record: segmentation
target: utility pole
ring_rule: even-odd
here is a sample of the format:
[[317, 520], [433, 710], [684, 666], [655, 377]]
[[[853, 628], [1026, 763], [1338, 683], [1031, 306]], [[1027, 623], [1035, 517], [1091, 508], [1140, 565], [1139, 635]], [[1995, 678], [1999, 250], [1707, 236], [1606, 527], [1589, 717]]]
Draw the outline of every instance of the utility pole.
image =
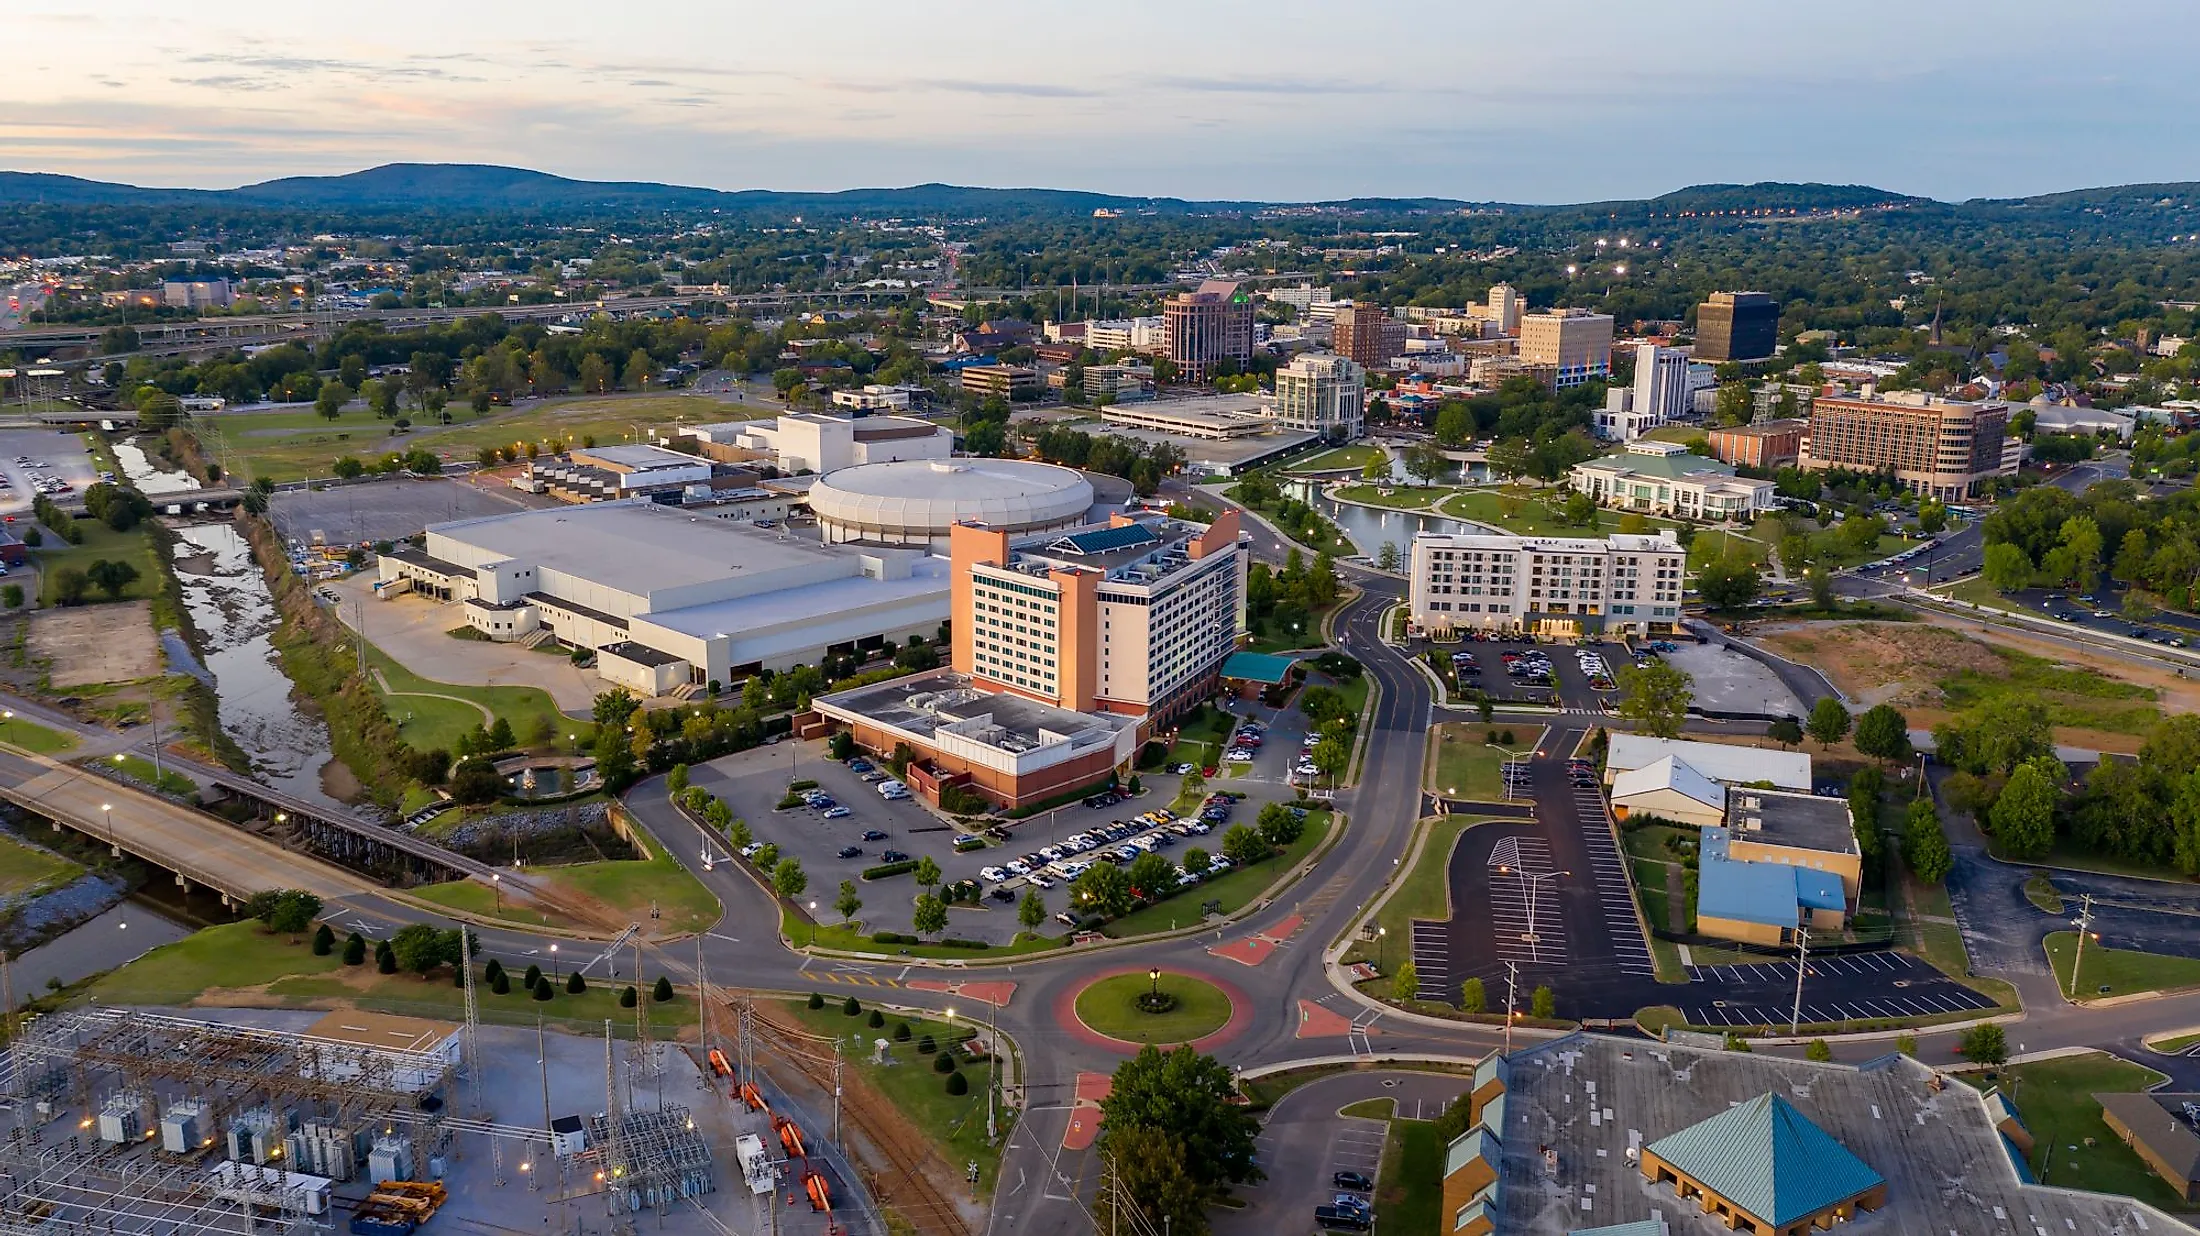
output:
[[1516, 1003], [1517, 961], [1506, 961], [1508, 974], [1507, 1001], [1504, 1043], [1504, 1052], [1508, 1058], [1512, 1051], [1512, 1032], [1515, 1015]]
[[2093, 894], [2084, 894], [2082, 900], [2081, 915], [2073, 921], [2078, 933], [2077, 943], [2066, 998], [2074, 1001], [2087, 936], [2091, 935]]
[[1791, 1036], [1799, 1032], [1800, 1011], [1802, 1000], [1803, 982], [1807, 966], [1809, 933], [1807, 928], [1799, 928], [1797, 934], [1798, 952], [1796, 983], [1794, 1002], [1791, 1014]]

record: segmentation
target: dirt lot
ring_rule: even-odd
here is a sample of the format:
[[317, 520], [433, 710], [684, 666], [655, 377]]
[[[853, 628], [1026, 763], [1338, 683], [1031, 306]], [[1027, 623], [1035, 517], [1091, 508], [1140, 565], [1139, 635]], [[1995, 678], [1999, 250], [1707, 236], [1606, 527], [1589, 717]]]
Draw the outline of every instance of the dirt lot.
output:
[[161, 674], [163, 666], [162, 650], [150, 618], [150, 602], [138, 601], [115, 604], [82, 606], [41, 611], [31, 616], [27, 649], [31, 656], [51, 663], [50, 684], [57, 688], [136, 680]]
[[[2136, 689], [2124, 704], [2170, 712], [2200, 711], [2200, 684], [2166, 670], [2133, 664], [2108, 655], [2095, 655], [2004, 631], [1996, 631], [1989, 646], [1952, 618], [1904, 623], [1806, 623], [1766, 628], [1764, 641], [1785, 655], [1822, 669], [1844, 693], [1865, 706], [1887, 702], [1903, 710], [1913, 727], [1930, 728], [1957, 712], [1942, 687], [1958, 676], [2005, 682], [2018, 678], [2052, 709], [2083, 710], [2091, 702], [2079, 693], [2053, 690], [2057, 675], [2080, 674]], [[2091, 749], [2128, 752], [2137, 751], [2145, 728], [2120, 724], [2114, 729], [2059, 722], [2054, 729], [2059, 742]], [[2052, 663], [2043, 671], [1995, 654], [1997, 649]]]

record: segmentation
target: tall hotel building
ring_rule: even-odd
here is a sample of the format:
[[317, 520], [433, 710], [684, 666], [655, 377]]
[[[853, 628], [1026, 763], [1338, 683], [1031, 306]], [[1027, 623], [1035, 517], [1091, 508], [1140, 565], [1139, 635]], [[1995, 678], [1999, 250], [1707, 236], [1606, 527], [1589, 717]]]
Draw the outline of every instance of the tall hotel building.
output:
[[1237, 282], [1225, 280], [1206, 280], [1193, 292], [1172, 294], [1162, 302], [1166, 356], [1177, 365], [1181, 381], [1201, 384], [1211, 379], [1219, 362], [1233, 359], [1241, 369], [1250, 361], [1253, 344], [1253, 301]]
[[2007, 449], [2008, 406], [2000, 402], [1950, 402], [1915, 391], [1858, 398], [1821, 396], [1813, 402], [1802, 458], [1803, 467], [1815, 470], [1842, 468], [1863, 472], [1892, 471], [1898, 482], [1920, 495], [1956, 501], [1972, 493], [1981, 480], [2015, 472], [2014, 452]]

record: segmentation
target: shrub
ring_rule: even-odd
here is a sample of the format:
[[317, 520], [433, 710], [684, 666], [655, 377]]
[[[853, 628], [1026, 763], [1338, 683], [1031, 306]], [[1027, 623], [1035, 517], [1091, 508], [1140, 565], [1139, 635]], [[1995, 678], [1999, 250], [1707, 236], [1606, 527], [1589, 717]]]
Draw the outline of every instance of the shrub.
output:
[[943, 947], [966, 949], [984, 949], [991, 946], [985, 941], [953, 937], [945, 937], [940, 942]]
[[789, 792], [776, 805], [775, 809], [782, 810], [798, 808], [804, 806], [804, 800], [800, 794]]
[[388, 975], [396, 973], [398, 968], [394, 954], [385, 949], [377, 956], [377, 969], [380, 974]]
[[[951, 1096], [961, 1096], [967, 1094], [969, 1088], [967, 1078], [959, 1071], [950, 1071], [947, 1076], [945, 1082], [945, 1092]], [[944, 1060], [948, 1058], [943, 1056], [939, 1058]]]
[[334, 932], [325, 922], [317, 927], [312, 940], [312, 951], [315, 956], [327, 956], [334, 950]]
[[859, 876], [866, 881], [887, 878], [913, 871], [918, 867], [916, 861], [911, 860], [873, 866], [862, 871]]
[[541, 977], [533, 986], [531, 990], [532, 998], [540, 1002], [547, 1002], [554, 998], [554, 989], [546, 977]]
[[668, 977], [660, 975], [652, 989], [652, 1001], [661, 1003], [670, 1001], [674, 995], [674, 989]]
[[955, 1072], [957, 1066], [952, 1053], [944, 1052], [935, 1055], [934, 1066], [935, 1071], [943, 1074]]
[[490, 958], [484, 968], [484, 977], [486, 981], [493, 982], [505, 973], [504, 969], [498, 959]]
[[845, 1016], [856, 1016], [863, 1010], [857, 998], [851, 995], [845, 998], [842, 1004], [842, 1011]]
[[530, 964], [524, 973], [522, 984], [531, 989], [540, 983], [543, 978], [543, 973], [538, 965]]
[[507, 995], [512, 987], [509, 975], [499, 969], [489, 981], [489, 985], [492, 992], [497, 995]]
[[576, 970], [569, 975], [566, 981], [566, 990], [572, 994], [583, 994], [587, 989], [587, 985], [584, 977], [580, 971]]
[[898, 1042], [907, 1042], [912, 1038], [912, 1029], [906, 1022], [897, 1022], [892, 1035], [893, 1039]]
[[820, 784], [814, 779], [803, 778], [790, 781], [787, 788], [790, 794], [798, 794], [805, 791], [817, 789]]
[[366, 957], [366, 944], [362, 935], [354, 930], [347, 938], [342, 954], [343, 965], [356, 966], [363, 964]]
[[639, 1000], [636, 988], [630, 985], [621, 990], [619, 998], [619, 1006], [623, 1009], [632, 1009], [637, 1007]]
[[876, 1029], [883, 1027], [884, 1023], [884, 1016], [880, 1010], [873, 1008], [869, 1014], [866, 1023], [869, 1028]]
[[901, 933], [890, 931], [882, 931], [873, 934], [872, 938], [876, 943], [887, 944], [913, 943], [918, 941], [911, 937], [906, 937]]
[[917, 1049], [920, 1054], [933, 1054], [937, 1049], [933, 1035], [926, 1034], [918, 1039]]
[[808, 995], [807, 1007], [812, 1010], [822, 1009], [824, 1003], [824, 997], [819, 993], [813, 992]]

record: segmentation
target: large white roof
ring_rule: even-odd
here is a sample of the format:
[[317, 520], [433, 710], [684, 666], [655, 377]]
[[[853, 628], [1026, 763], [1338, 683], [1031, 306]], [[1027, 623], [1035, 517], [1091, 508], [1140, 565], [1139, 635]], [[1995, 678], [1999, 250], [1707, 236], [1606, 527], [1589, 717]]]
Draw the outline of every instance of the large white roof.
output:
[[1073, 469], [1035, 462], [974, 458], [907, 460], [858, 465], [828, 473], [811, 488], [808, 501], [819, 520], [849, 528], [943, 535], [957, 523], [980, 523], [1012, 530], [1053, 526], [1081, 518], [1095, 501], [1092, 484]]
[[1729, 745], [1615, 732], [1610, 735], [1606, 761], [1606, 772], [1613, 777], [1631, 770], [1647, 768], [1667, 757], [1676, 757], [1701, 775], [1722, 783], [1745, 785], [1763, 781], [1777, 788], [1808, 792], [1812, 789], [1811, 760], [1806, 752]]

